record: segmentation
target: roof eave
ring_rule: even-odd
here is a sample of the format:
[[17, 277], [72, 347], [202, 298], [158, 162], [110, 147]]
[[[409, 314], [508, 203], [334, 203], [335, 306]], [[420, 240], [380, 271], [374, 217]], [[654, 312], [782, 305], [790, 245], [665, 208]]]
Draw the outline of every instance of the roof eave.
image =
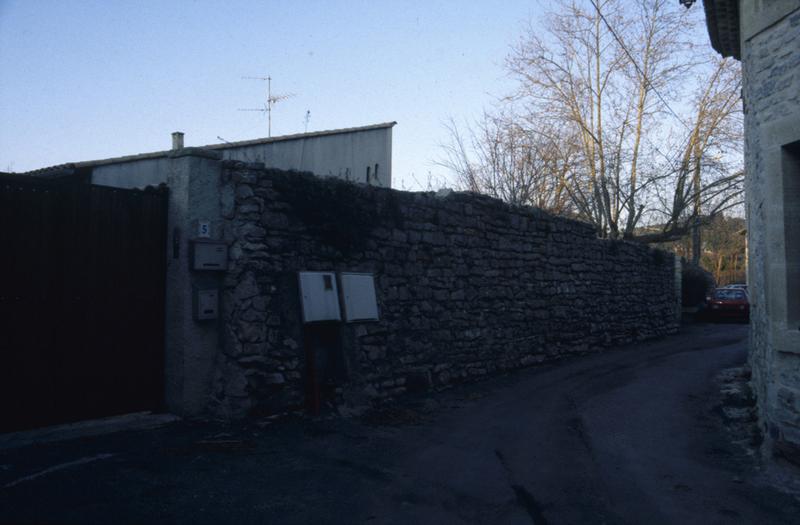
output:
[[[229, 142], [202, 146], [194, 149], [218, 150], [287, 141], [349, 133], [355, 133], [394, 127], [398, 123], [395, 121], [357, 127], [345, 128], [304, 133], [235, 142]], [[159, 151], [104, 159], [77, 162], [42, 168], [26, 172], [28, 174], [40, 176], [55, 170], [61, 170], [66, 167], [71, 168], [89, 168], [103, 165], [124, 163], [163, 158], [172, 153], [176, 150], [163, 150]]]
[[707, 28], [712, 47], [724, 57], [731, 57], [741, 61], [739, 13], [739, 5], [738, 0], [703, 0]]

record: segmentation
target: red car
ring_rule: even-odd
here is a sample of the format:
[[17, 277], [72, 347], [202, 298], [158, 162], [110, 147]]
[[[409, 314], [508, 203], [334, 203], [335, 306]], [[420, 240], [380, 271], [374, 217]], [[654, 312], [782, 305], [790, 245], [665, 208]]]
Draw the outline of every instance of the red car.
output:
[[730, 319], [739, 320], [743, 322], [749, 322], [750, 307], [747, 292], [741, 289], [733, 288], [717, 288], [711, 296], [709, 303], [709, 312], [712, 318], [717, 320], [726, 319]]

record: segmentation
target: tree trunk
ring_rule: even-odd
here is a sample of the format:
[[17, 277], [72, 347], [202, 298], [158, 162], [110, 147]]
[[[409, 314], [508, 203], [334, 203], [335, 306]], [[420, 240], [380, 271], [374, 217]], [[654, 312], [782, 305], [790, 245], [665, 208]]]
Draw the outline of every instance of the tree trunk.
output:
[[701, 235], [700, 226], [696, 220], [692, 228], [692, 253], [691, 262], [696, 265], [700, 265], [700, 261], [702, 253], [701, 246]]

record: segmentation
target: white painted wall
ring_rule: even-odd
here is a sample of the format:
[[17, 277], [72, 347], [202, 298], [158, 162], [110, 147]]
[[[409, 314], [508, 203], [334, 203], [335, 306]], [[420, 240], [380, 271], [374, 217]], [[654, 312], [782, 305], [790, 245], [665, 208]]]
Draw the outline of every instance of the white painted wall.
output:
[[[262, 162], [269, 168], [311, 172], [318, 176], [333, 177], [383, 187], [391, 187], [392, 144], [392, 127], [383, 127], [337, 133], [305, 136], [257, 144], [237, 145], [215, 145], [208, 148], [222, 154], [224, 160], [237, 160], [247, 162]], [[161, 156], [142, 158], [130, 158], [110, 159], [94, 165], [92, 183], [101, 185], [124, 188], [143, 188], [149, 185], [155, 186], [168, 181], [170, 164], [167, 151]], [[366, 174], [369, 168], [369, 180]]]
[[[321, 176], [337, 177], [348, 180], [384, 187], [391, 187], [391, 160], [392, 128], [383, 128], [329, 135], [314, 136], [239, 147], [228, 147], [216, 149], [223, 154], [223, 158], [248, 162], [262, 162], [268, 167], [286, 170], [306, 171]], [[367, 169], [371, 176], [367, 180]], [[377, 165], [377, 178], [374, 174]]]
[[162, 183], [167, 183], [170, 164], [170, 160], [166, 155], [163, 157], [98, 165], [92, 168], [92, 183], [100, 185], [122, 188], [143, 188], [147, 186], [157, 186]]

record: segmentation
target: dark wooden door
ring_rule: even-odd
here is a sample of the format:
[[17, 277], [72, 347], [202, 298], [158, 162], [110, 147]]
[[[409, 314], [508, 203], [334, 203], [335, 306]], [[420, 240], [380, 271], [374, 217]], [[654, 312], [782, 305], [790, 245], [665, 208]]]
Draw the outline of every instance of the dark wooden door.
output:
[[136, 411], [160, 409], [163, 403], [165, 258], [167, 189], [139, 191], [110, 188], [77, 182], [0, 175], [0, 431], [10, 431]]

